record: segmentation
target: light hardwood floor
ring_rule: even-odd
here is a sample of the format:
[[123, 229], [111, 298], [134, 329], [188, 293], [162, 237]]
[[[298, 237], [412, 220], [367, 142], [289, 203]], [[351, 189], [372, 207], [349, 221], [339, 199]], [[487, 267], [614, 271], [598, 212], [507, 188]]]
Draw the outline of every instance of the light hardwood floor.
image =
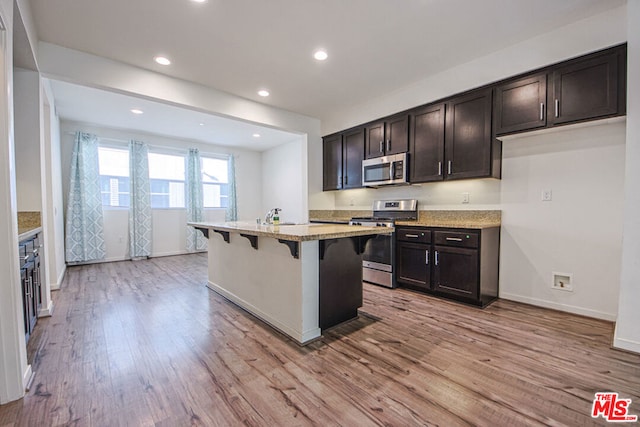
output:
[[360, 318], [325, 333], [323, 338], [303, 348], [206, 288], [206, 256], [189, 255], [134, 262], [120, 262], [69, 268], [61, 290], [54, 293], [55, 311], [51, 318], [40, 319], [29, 348], [36, 377], [32, 388], [24, 399], [0, 407], [0, 425], [37, 426], [62, 425], [126, 426], [241, 425], [263, 426], [474, 425], [499, 426], [532, 425], [606, 425], [603, 419], [594, 420], [589, 416], [595, 391], [615, 391], [632, 400], [631, 413], [640, 415], [640, 356], [610, 349], [613, 327], [611, 323], [501, 300], [482, 310], [399, 289], [391, 290], [366, 284]]

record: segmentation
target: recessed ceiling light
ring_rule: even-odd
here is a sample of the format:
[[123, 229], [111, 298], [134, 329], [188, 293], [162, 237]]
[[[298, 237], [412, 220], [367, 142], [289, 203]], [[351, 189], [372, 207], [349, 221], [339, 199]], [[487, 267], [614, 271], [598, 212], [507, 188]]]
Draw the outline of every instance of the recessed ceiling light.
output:
[[155, 62], [161, 65], [170, 65], [171, 63], [171, 61], [167, 58], [163, 56], [158, 56], [154, 57], [154, 59]]
[[203, 123], [199, 123], [199, 126], [203, 126], [206, 124]]
[[138, 115], [143, 114], [143, 111], [139, 109], [134, 108], [134, 109], [129, 110], [131, 111], [131, 113]]
[[190, 0], [197, 3], [203, 3], [207, 1], [208, 0]]
[[267, 97], [271, 94], [268, 91], [263, 89], [258, 91], [258, 95], [263, 97]]
[[259, 138], [262, 136], [258, 133], [254, 133], [252, 136], [255, 138]]
[[321, 49], [319, 50], [318, 50], [314, 53], [314, 57], [316, 60], [323, 61], [327, 59], [328, 57], [328, 55], [326, 51]]

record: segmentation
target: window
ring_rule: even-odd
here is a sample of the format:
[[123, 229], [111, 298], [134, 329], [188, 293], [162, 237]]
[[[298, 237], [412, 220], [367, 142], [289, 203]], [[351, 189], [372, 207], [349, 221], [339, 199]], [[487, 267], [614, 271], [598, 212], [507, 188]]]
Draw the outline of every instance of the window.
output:
[[148, 153], [151, 194], [151, 208], [185, 208], [185, 156], [154, 153]]
[[202, 156], [201, 162], [203, 189], [203, 206], [206, 208], [226, 208], [228, 204], [229, 185], [228, 178], [228, 159], [206, 157]]
[[129, 155], [128, 150], [106, 147], [98, 147], [99, 173], [102, 201], [102, 206], [121, 207], [128, 207], [130, 204], [129, 187]]

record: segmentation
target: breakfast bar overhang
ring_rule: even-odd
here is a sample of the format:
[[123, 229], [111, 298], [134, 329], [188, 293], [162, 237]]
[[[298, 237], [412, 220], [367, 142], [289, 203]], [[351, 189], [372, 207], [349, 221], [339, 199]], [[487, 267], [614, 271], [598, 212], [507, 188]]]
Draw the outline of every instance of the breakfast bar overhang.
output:
[[208, 259], [208, 287], [241, 307], [301, 344], [305, 344], [321, 336], [322, 331], [356, 317], [358, 308], [362, 306], [362, 264], [361, 255], [367, 240], [378, 234], [390, 234], [394, 229], [336, 224], [274, 225], [262, 225], [245, 222], [227, 222], [223, 223], [191, 223], [187, 224], [200, 230], [209, 238]]

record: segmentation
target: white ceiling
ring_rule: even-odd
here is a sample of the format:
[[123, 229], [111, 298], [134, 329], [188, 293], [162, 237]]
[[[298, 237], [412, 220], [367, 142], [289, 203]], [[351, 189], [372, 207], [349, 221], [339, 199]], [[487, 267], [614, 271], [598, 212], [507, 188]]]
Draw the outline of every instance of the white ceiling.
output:
[[[55, 99], [56, 109], [60, 117], [70, 120], [113, 128], [134, 130], [147, 133], [226, 146], [233, 146], [258, 151], [263, 151], [279, 145], [301, 139], [299, 135], [240, 121], [173, 106], [144, 99], [58, 81], [50, 81]], [[139, 115], [131, 113], [130, 109], [140, 109], [144, 113]], [[260, 137], [253, 137], [257, 133]]]
[[[37, 32], [40, 40], [112, 59], [187, 80], [270, 105], [321, 119], [335, 109], [362, 104], [454, 66], [567, 24], [624, 4], [625, 0], [260, 0], [211, 0], [201, 3], [185, 0], [30, 0]], [[54, 89], [61, 116], [76, 120], [91, 107], [76, 105], [74, 93], [84, 97], [73, 85], [56, 83]], [[320, 47], [327, 50], [329, 57], [324, 63], [312, 59], [313, 50]], [[160, 54], [168, 57], [174, 62], [168, 68], [155, 64], [152, 57]], [[187, 115], [178, 128], [204, 120]], [[263, 87], [272, 92], [269, 98], [260, 98], [256, 92]], [[117, 104], [116, 99], [104, 94], [100, 99]], [[131, 123], [132, 117], [122, 117], [125, 122]]]

